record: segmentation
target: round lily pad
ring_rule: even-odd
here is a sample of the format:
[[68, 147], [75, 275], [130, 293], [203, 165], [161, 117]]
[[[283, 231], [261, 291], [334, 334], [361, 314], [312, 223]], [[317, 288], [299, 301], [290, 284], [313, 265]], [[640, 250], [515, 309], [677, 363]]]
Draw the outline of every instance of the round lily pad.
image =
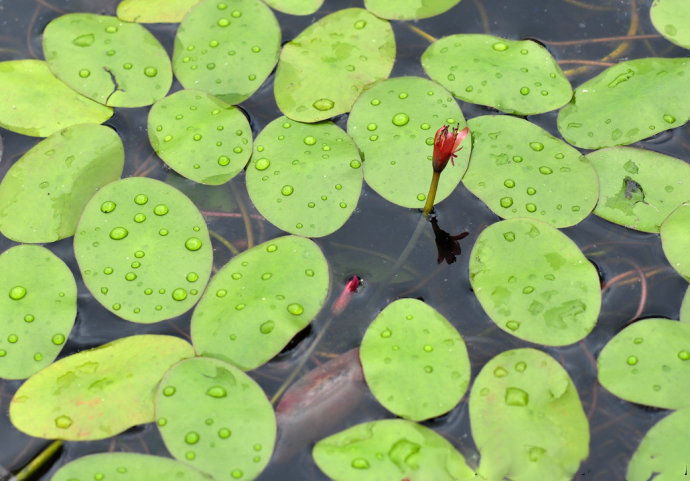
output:
[[650, 10], [651, 21], [654, 26], [666, 39], [675, 44], [690, 50], [690, 3], [684, 0], [654, 0]]
[[43, 34], [43, 49], [48, 64], [55, 75], [70, 87], [83, 95], [105, 105], [117, 107], [138, 107], [148, 105], [165, 96], [172, 84], [172, 69], [166, 51], [155, 37], [141, 25], [122, 21], [115, 17], [83, 13], [74, 13], [57, 17], [48, 24]]
[[87, 204], [78, 226], [74, 241], [75, 253], [85, 284], [96, 300], [113, 313], [126, 320], [143, 323], [152, 323], [177, 316], [189, 310], [199, 299], [210, 276], [213, 253], [207, 227], [203, 218], [192, 202], [176, 189], [156, 180], [140, 177], [133, 177], [114, 182], [102, 188]]
[[559, 108], [567, 103], [572, 97], [572, 87], [555, 60], [545, 48], [531, 40], [514, 41], [489, 35], [471, 34], [458, 34], [445, 37], [431, 44], [421, 57], [422, 65], [427, 74], [462, 100], [472, 103], [490, 106], [505, 112], [523, 115], [542, 113]]
[[251, 154], [252, 138], [249, 123], [241, 110], [217, 98], [203, 92], [191, 90], [181, 90], [156, 102], [149, 112], [148, 123], [148, 134], [151, 144], [158, 155], [171, 167], [181, 175], [200, 183], [218, 185], [227, 182], [244, 168]]
[[619, 147], [599, 150], [586, 155], [599, 177], [600, 195], [598, 203], [594, 210], [595, 214], [611, 222], [644, 232], [658, 232], [663, 221], [681, 204], [690, 199], [690, 165], [679, 159], [651, 151], [633, 148]]
[[173, 58], [173, 68], [176, 76], [184, 87], [201, 90], [219, 96], [228, 103], [237, 104], [249, 98], [262, 84], [274, 68], [278, 59], [281, 40], [280, 26], [271, 10], [259, 0], [203, 0], [185, 16], [176, 34]]
[[472, 118], [468, 124], [473, 136], [474, 150], [471, 163], [463, 181], [467, 188], [484, 202], [494, 213], [504, 218], [529, 217], [545, 221], [557, 227], [565, 227], [580, 223], [594, 208], [598, 199], [598, 181], [596, 173], [587, 160], [578, 151], [541, 128], [525, 120], [505, 115], [487, 116]]
[[566, 370], [554, 359], [546, 353], [530, 348], [508, 350], [496, 356], [483, 367], [473, 384], [469, 401], [469, 408], [472, 436], [481, 456], [478, 473], [483, 479], [523, 481], [546, 480], [567, 481], [572, 479], [582, 461], [588, 456], [589, 436], [589, 426], [576, 389]]
[[135, 425], [154, 421], [154, 391], [162, 376], [172, 364], [194, 355], [191, 345], [179, 338], [159, 335], [140, 335], [122, 338], [107, 344], [60, 359], [29, 378], [17, 391], [10, 404], [10, 419], [16, 428], [32, 436], [50, 439], [79, 440], [91, 440], [111, 437]]
[[470, 279], [476, 296], [491, 319], [503, 330], [521, 339], [540, 344], [556, 346], [571, 344], [584, 338], [593, 328], [596, 323], [601, 303], [600, 284], [596, 269], [585, 257], [573, 241], [556, 229], [543, 222], [526, 219], [513, 219], [498, 222], [483, 230], [472, 249], [469, 267]]
[[686, 123], [690, 117], [690, 90], [686, 87], [690, 73], [690, 58], [645, 58], [618, 63], [578, 87], [575, 91], [572, 101], [558, 113], [558, 129], [566, 141], [580, 148], [593, 149], [610, 146], [630, 144]]
[[436, 16], [449, 10], [462, 0], [435, 0], [431, 1], [423, 0], [364, 0], [365, 7], [377, 16], [382, 18], [396, 20], [409, 20], [426, 18]]
[[684, 203], [669, 215], [669, 216], [662, 224], [660, 228], [660, 233], [664, 254], [670, 263], [686, 280], [690, 281], [690, 203]]
[[467, 465], [462, 455], [445, 439], [427, 427], [401, 419], [389, 419], [359, 424], [321, 440], [313, 448], [312, 455], [317, 465], [327, 476], [335, 481], [366, 481], [399, 480], [408, 477], [413, 480], [454, 481], [470, 481], [476, 479], [474, 473]]
[[3, 274], [0, 283], [0, 298], [0, 378], [21, 379], [28, 377], [51, 363], [60, 352], [73, 326], [77, 310], [77, 287], [72, 273], [62, 260], [43, 247], [23, 245], [10, 248], [0, 255], [0, 270]]
[[684, 296], [681, 306], [680, 310], [679, 319], [682, 322], [690, 322], [690, 287], [688, 287]]
[[197, 470], [177, 461], [168, 458], [135, 453], [115, 452], [89, 455], [76, 459], [61, 467], [52, 477], [50, 481], [103, 480], [137, 481], [164, 480], [187, 481], [210, 481], [211, 478]]
[[116, 132], [110, 128], [95, 124], [79, 124], [55, 133], [37, 144], [12, 165], [0, 184], [0, 230], [6, 237], [19, 242], [52, 242], [73, 235], [83, 208], [96, 191], [106, 184], [120, 178], [124, 164], [124, 151], [122, 143]]
[[[382, 81], [365, 91], [357, 100], [348, 119], [348, 131], [362, 151], [364, 159], [364, 174], [366, 182], [383, 197], [394, 203], [405, 207], [420, 208], [424, 206], [433, 171], [431, 163], [435, 132], [445, 124], [462, 129], [465, 125], [465, 120], [459, 107], [449, 92], [436, 83], [419, 77], [401, 77]], [[447, 166], [441, 176], [435, 202], [440, 202], [453, 191], [466, 171], [472, 147], [470, 138], [465, 138], [453, 164]]]
[[362, 186], [362, 162], [357, 148], [351, 138], [341, 129], [330, 121], [314, 125], [290, 121], [284, 117], [280, 117], [267, 125], [256, 139], [251, 163], [247, 171], [247, 189], [254, 205], [269, 221], [281, 229], [291, 233], [309, 237], [322, 237], [338, 230], [352, 214], [357, 204]]
[[102, 123], [112, 116], [113, 110], [77, 93], [55, 77], [44, 61], [29, 59], [0, 62], [0, 127], [25, 135], [39, 137], [46, 137], [71, 125], [82, 123]]
[[661, 408], [674, 409], [690, 406], [690, 324], [666, 319], [656, 319], [652, 318], [636, 322], [625, 328], [605, 345], [598, 358], [598, 378], [600, 383], [613, 394], [627, 401]]
[[121, 0], [117, 7], [117, 17], [124, 21], [142, 23], [176, 23], [181, 21], [188, 11], [201, 0]]
[[292, 15], [310, 15], [316, 12], [323, 4], [324, 0], [264, 0], [264, 2], [276, 10]]
[[216, 481], [241, 479], [251, 480], [258, 476], [270, 460], [274, 448], [276, 436], [276, 420], [273, 408], [259, 385], [248, 376], [232, 365], [219, 360], [207, 358], [194, 358], [179, 363], [171, 368], [161, 381], [156, 397], [156, 414], [157, 424], [165, 445], [174, 457], [211, 475]]
[[293, 236], [284, 236], [259, 245], [235, 257], [216, 274], [194, 312], [191, 323], [191, 334], [196, 351], [201, 355], [213, 357], [228, 361], [244, 370], [254, 369], [278, 354], [296, 333], [305, 328], [323, 306], [329, 289], [329, 276], [328, 265], [319, 247], [311, 240]]
[[470, 364], [465, 344], [458, 331], [438, 312], [423, 302], [415, 299], [399, 299], [386, 307], [368, 327], [360, 346], [360, 357], [366, 382], [377, 400], [390, 411], [403, 418], [419, 421], [442, 415], [454, 408], [460, 401], [468, 386], [470, 377]]
[[274, 86], [274, 93], [279, 108], [289, 118], [303, 122], [315, 122], [349, 112], [354, 102], [367, 85], [388, 77], [392, 69], [396, 54], [394, 33], [389, 22], [378, 18], [362, 8], [350, 8], [337, 11], [318, 20], [285, 45], [280, 55]]

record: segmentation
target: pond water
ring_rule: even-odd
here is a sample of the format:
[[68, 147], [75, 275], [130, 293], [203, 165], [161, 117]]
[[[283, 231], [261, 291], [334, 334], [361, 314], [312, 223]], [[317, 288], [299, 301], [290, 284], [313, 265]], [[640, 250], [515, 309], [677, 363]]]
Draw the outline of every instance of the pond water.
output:
[[[436, 208], [440, 227], [452, 234], [470, 232], [461, 242], [462, 252], [455, 264], [438, 263], [432, 227], [425, 230], [405, 263], [391, 279], [387, 274], [415, 229], [419, 213], [387, 202], [365, 185], [355, 213], [336, 233], [316, 240], [330, 263], [333, 282], [327, 306], [334, 302], [352, 274], [361, 277], [364, 283], [341, 316], [333, 322], [305, 365], [305, 371], [359, 345], [366, 327], [381, 309], [399, 297], [421, 298], [445, 316], [461, 333], [468, 347], [473, 377], [490, 358], [506, 349], [530, 346], [498, 329], [481, 308], [471, 289], [468, 277], [468, 253], [481, 230], [500, 219], [461, 185]], [[596, 328], [584, 341], [558, 348], [536, 346], [554, 356], [567, 369], [577, 387], [591, 425], [590, 457], [580, 466], [578, 480], [623, 480], [628, 461], [644, 433], [668, 412], [635, 405], [613, 396], [597, 383], [595, 359], [604, 344], [632, 320], [653, 316], [676, 319], [687, 284], [666, 262], [658, 236], [629, 230], [591, 215], [577, 226], [563, 230], [598, 268], [604, 288], [601, 313]], [[629, 41], [582, 42], [578, 40], [617, 36], [657, 34], [649, 21], [649, 0], [464, 0], [446, 14], [416, 22], [393, 22], [398, 52], [392, 76], [425, 75], [418, 60], [429, 42], [408, 26], [413, 25], [437, 38], [454, 33], [488, 33], [509, 38], [528, 38], [543, 42], [565, 70], [578, 68], [569, 77], [575, 87], [605, 67], [586, 63], [608, 57], [614, 61], [651, 56], [683, 56], [688, 53], [657, 36]], [[214, 236], [214, 268], [220, 268], [233, 256], [220, 237], [240, 250], [283, 234], [256, 211], [247, 194], [243, 173], [221, 187], [200, 186], [173, 173], [154, 154], [146, 135], [147, 108], [121, 109], [105, 124], [115, 128], [124, 142], [127, 155], [124, 176], [145, 175], [171, 183], [188, 194], [203, 211]], [[363, 421], [392, 417], [365, 389], [332, 401], [328, 411], [302, 412], [288, 454], [272, 462], [258, 480], [326, 480], [310, 457], [315, 440]], [[0, 0], [0, 60], [41, 58], [41, 33], [48, 22], [65, 12], [88, 12], [114, 15], [117, 0]], [[46, 246], [67, 263], [75, 274], [79, 288], [77, 321], [61, 357], [129, 335], [155, 333], [188, 337], [191, 313], [152, 325], [133, 324], [117, 318], [93, 299], [81, 281], [72, 249], [72, 237]], [[46, 481], [59, 466], [86, 454], [109, 451], [125, 451], [167, 455], [155, 426], [145, 424], [108, 440], [81, 443], [66, 442], [55, 460], [39, 476]], [[0, 466], [16, 472], [47, 445], [46, 441], [26, 436], [12, 427], [7, 416], [9, 402], [21, 381], [0, 381]], [[326, 307], [307, 330], [274, 360], [250, 373], [270, 397], [298, 363], [330, 317]], [[447, 415], [424, 423], [446, 437], [474, 464], [479, 457], [471, 438], [466, 399]], [[241, 105], [250, 120], [254, 136], [280, 113], [273, 98], [273, 74], [255, 95]], [[690, 129], [687, 125], [641, 142], [639, 146], [684, 159], [690, 151]], [[294, 17], [277, 13], [285, 42], [293, 38], [309, 24], [333, 11], [362, 4], [362, 0], [328, 0], [314, 16]], [[0, 130], [4, 147], [0, 164], [0, 177], [29, 148], [40, 140]], [[148, 25], [170, 54], [177, 25]], [[527, 118], [557, 136], [556, 111]], [[488, 113], [492, 110], [460, 102], [466, 119]], [[0, 235], [0, 252], [14, 244]], [[347, 115], [334, 119], [344, 129]], [[247, 226], [243, 220], [243, 210], [251, 220]], [[173, 91], [182, 88], [175, 81]]]

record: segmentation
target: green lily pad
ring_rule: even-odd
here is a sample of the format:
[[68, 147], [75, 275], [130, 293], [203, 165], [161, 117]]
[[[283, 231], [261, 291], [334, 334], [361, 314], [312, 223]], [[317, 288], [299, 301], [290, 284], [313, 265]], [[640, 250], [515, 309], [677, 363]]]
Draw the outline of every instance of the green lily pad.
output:
[[31, 436], [50, 439], [77, 440], [93, 440], [111, 437], [135, 425], [154, 421], [154, 391], [161, 378], [172, 364], [194, 355], [191, 345], [179, 338], [159, 335], [139, 335], [119, 339], [110, 343], [60, 359], [34, 375], [21, 386], [12, 399], [9, 412], [11, 420], [15, 427]]
[[235, 257], [216, 274], [194, 312], [191, 323], [191, 334], [196, 351], [201, 355], [222, 359], [230, 362], [244, 370], [254, 369], [278, 354], [296, 333], [305, 328], [323, 306], [329, 289], [329, 276], [328, 265], [319, 247], [311, 240], [293, 236], [284, 236], [259, 245]]
[[690, 199], [690, 165], [679, 159], [651, 151], [632, 148], [619, 147], [599, 150], [586, 155], [599, 176], [600, 197], [593, 213], [611, 222], [644, 232], [658, 232], [663, 221], [681, 204]]
[[687, 477], [688, 461], [690, 457], [690, 443], [684, 442], [690, 429], [690, 407], [672, 413], [657, 423], [647, 432], [631, 459], [627, 469], [626, 480], [631, 481], [676, 481]]
[[115, 17], [83, 13], [75, 13], [57, 17], [48, 24], [43, 34], [43, 49], [48, 65], [56, 76], [74, 90], [102, 104], [117, 107], [138, 107], [148, 105], [165, 96], [172, 84], [172, 71], [168, 55], [157, 39], [141, 25], [122, 21]]
[[247, 189], [254, 205], [269, 221], [281, 229], [291, 233], [309, 237], [321, 237], [336, 231], [347, 221], [356, 207], [362, 189], [362, 164], [358, 150], [351, 138], [341, 129], [330, 121], [314, 125], [288, 121], [286, 117], [279, 117], [267, 125], [256, 139], [252, 160], [246, 175]]
[[475, 474], [467, 465], [462, 455], [445, 439], [427, 427], [401, 419], [388, 419], [359, 424], [321, 440], [313, 448], [312, 455], [319, 468], [329, 477], [336, 481], [380, 481], [399, 480], [407, 477], [414, 480], [452, 481], [470, 481], [476, 479]]
[[598, 359], [598, 378], [600, 383], [613, 394], [627, 401], [661, 408], [674, 409], [690, 406], [690, 324], [666, 319], [656, 319], [652, 318], [635, 322], [621, 331], [603, 347]]
[[682, 322], [690, 322], [690, 287], [688, 287], [684, 296], [681, 306], [680, 310], [679, 319]]
[[464, 341], [457, 330], [438, 312], [423, 302], [415, 299], [399, 299], [386, 307], [368, 327], [360, 346], [360, 357], [366, 382], [376, 398], [386, 409], [403, 418], [419, 421], [442, 415], [454, 408], [460, 401], [468, 386], [470, 377], [470, 364]]
[[409, 20], [426, 18], [436, 16], [449, 10], [462, 0], [365, 0], [364, 3], [366, 8], [379, 17], [394, 20]]
[[77, 93], [55, 77], [44, 61], [29, 59], [0, 62], [0, 127], [25, 135], [39, 137], [46, 137], [71, 125], [83, 123], [102, 123], [112, 116], [113, 110]]
[[201, 90], [220, 97], [225, 101], [232, 104], [240, 103], [250, 97], [263, 83], [276, 65], [281, 41], [281, 30], [275, 16], [267, 6], [258, 0], [234, 0], [230, 2], [214, 0], [202, 0], [183, 20], [177, 32], [173, 57], [173, 68], [176, 76], [184, 87]]
[[660, 228], [660, 233], [664, 254], [670, 263], [686, 280], [690, 281], [690, 203], [684, 203], [669, 215], [669, 216], [662, 224]]
[[576, 389], [566, 370], [554, 359], [546, 353], [531, 348], [523, 348], [506, 351], [496, 356], [483, 367], [473, 384], [469, 401], [469, 412], [473, 438], [480, 452], [481, 460], [478, 474], [484, 479], [494, 480], [507, 479], [518, 481], [548, 480], [553, 481], [571, 481], [581, 462], [588, 456], [589, 426]]
[[217, 481], [238, 479], [251, 480], [258, 476], [270, 460], [276, 440], [276, 420], [273, 408], [259, 385], [248, 376], [234, 366], [219, 360], [207, 358], [194, 358], [179, 363], [171, 368], [161, 382], [156, 397], [156, 412], [157, 424], [165, 445], [174, 457], [211, 475]]
[[152, 323], [177, 316], [189, 310], [200, 297], [210, 276], [213, 252], [205, 221], [193, 203], [179, 191], [159, 181], [142, 177], [133, 177], [114, 182], [102, 188], [87, 204], [78, 226], [74, 241], [75, 253], [85, 284], [97, 301], [119, 317], [133, 322]]
[[177, 461], [167, 458], [136, 453], [110, 452], [81, 457], [61, 467], [52, 477], [50, 481], [69, 481], [99, 479], [136, 481], [165, 480], [186, 481], [210, 481], [210, 477]]
[[124, 165], [124, 151], [122, 142], [116, 132], [110, 128], [95, 124], [79, 124], [55, 133], [37, 144], [12, 165], [0, 184], [0, 231], [7, 237], [15, 241], [32, 243], [56, 241], [73, 235], [83, 208], [96, 191], [106, 184], [120, 178]]
[[[365, 91], [355, 102], [348, 120], [348, 132], [359, 146], [365, 160], [364, 167], [365, 180], [375, 191], [391, 202], [404, 207], [420, 208], [424, 206], [433, 171], [431, 163], [435, 132], [444, 124], [460, 128], [465, 127], [465, 120], [459, 107], [449, 92], [434, 82], [418, 77], [402, 77], [382, 81]], [[448, 165], [441, 176], [435, 202], [441, 202], [456, 188], [467, 168], [472, 148], [470, 138], [465, 138], [454, 165]]]
[[469, 168], [463, 180], [468, 189], [478, 197], [495, 213], [503, 218], [530, 217], [545, 221], [557, 227], [573, 226], [583, 220], [594, 208], [598, 199], [598, 181], [596, 173], [587, 160], [578, 151], [541, 128], [525, 120], [509, 116], [476, 116], [468, 124], [473, 136], [474, 152]]
[[123, 0], [118, 4], [116, 14], [119, 19], [129, 22], [146, 23], [176, 23], [181, 21], [188, 11], [201, 0]]
[[567, 103], [572, 97], [572, 87], [555, 60], [545, 48], [531, 40], [515, 41], [489, 35], [471, 34], [459, 34], [445, 37], [431, 44], [421, 57], [422, 65], [429, 77], [438, 82], [460, 99], [471, 103], [490, 106], [505, 112], [523, 115], [542, 113], [559, 108]]
[[554, 346], [567, 345], [583, 339], [593, 328], [596, 323], [601, 303], [600, 284], [596, 269], [585, 257], [573, 241], [556, 229], [543, 222], [526, 219], [513, 219], [498, 222], [486, 228], [479, 236], [472, 250], [469, 267], [470, 279], [475, 294], [490, 318], [503, 330], [525, 341]]
[[370, 83], [389, 77], [395, 58], [395, 40], [392, 28], [389, 22], [378, 18], [362, 8], [350, 8], [337, 11], [318, 20], [285, 45], [281, 52], [274, 84], [274, 93], [278, 107], [289, 118], [303, 122], [316, 122], [350, 111], [355, 100]]
[[200, 183], [218, 185], [225, 183], [242, 170], [248, 161], [251, 154], [252, 138], [249, 123], [241, 110], [203, 92], [190, 90], [182, 90], [160, 100], [150, 109], [148, 120], [148, 132], [149, 140], [155, 151], [167, 164], [181, 175]]
[[0, 255], [0, 270], [3, 274], [0, 287], [0, 291], [8, 294], [0, 297], [0, 378], [13, 379], [22, 379], [28, 377], [51, 363], [60, 352], [73, 326], [77, 311], [77, 287], [72, 273], [62, 260], [43, 247], [23, 245], [10, 248]]
[[316, 12], [320, 8], [324, 1], [325, 0], [264, 0], [264, 2], [276, 10], [292, 15], [310, 15]]
[[654, 26], [666, 39], [675, 44], [690, 50], [690, 3], [684, 0], [655, 0], [652, 4], [650, 11], [651, 21]]
[[566, 141], [580, 148], [593, 149], [610, 146], [630, 144], [686, 123], [690, 117], [690, 91], [686, 88], [690, 73], [690, 58], [643, 58], [619, 63], [607, 69], [578, 87], [571, 102], [560, 111], [558, 117], [558, 129]]

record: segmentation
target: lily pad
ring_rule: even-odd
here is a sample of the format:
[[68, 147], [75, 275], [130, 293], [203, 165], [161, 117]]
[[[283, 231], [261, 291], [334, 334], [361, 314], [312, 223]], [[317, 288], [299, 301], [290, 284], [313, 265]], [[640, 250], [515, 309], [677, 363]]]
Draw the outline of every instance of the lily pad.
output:
[[63, 129], [37, 144], [12, 165], [0, 184], [0, 231], [7, 237], [18, 242], [38, 243], [56, 241], [73, 235], [83, 208], [96, 191], [106, 184], [120, 178], [124, 165], [124, 151], [122, 143], [116, 132], [110, 128], [95, 124], [81, 124]]
[[177, 337], [157, 335], [139, 335], [119, 339], [110, 343], [60, 359], [29, 378], [17, 391], [10, 404], [10, 418], [15, 427], [31, 436], [50, 439], [77, 440], [92, 440], [110, 437], [138, 424], [152, 422], [154, 418], [154, 391], [163, 375], [171, 365], [194, 354], [191, 345]]
[[80, 479], [111, 479], [133, 481], [148, 481], [156, 479], [182, 481], [211, 481], [210, 477], [177, 461], [167, 458], [136, 453], [114, 452], [95, 454], [82, 457], [70, 462], [59, 469], [52, 477], [50, 481], [74, 481]]
[[588, 456], [589, 436], [589, 426], [576, 389], [566, 370], [554, 359], [546, 353], [530, 348], [508, 350], [496, 356], [482, 368], [472, 387], [469, 403], [469, 412], [473, 438], [482, 456], [478, 473], [483, 479], [523, 481], [545, 480], [556, 481], [571, 481], [581, 462]]
[[560, 111], [558, 117], [558, 129], [566, 141], [580, 148], [593, 149], [610, 146], [630, 144], [686, 123], [690, 117], [690, 91], [686, 88], [690, 75], [690, 58], [645, 58], [618, 63], [578, 87], [571, 102]]
[[626, 481], [647, 481], [653, 479], [657, 481], [673, 481], [682, 480], [686, 475], [690, 458], [690, 443], [684, 442], [690, 429], [690, 407], [672, 413], [657, 423], [648, 431], [633, 455], [628, 466], [626, 477]]
[[0, 283], [0, 292], [9, 293], [0, 297], [0, 378], [21, 379], [28, 377], [51, 363], [60, 352], [73, 326], [77, 311], [77, 287], [72, 273], [62, 260], [43, 247], [23, 245], [10, 248], [0, 255], [0, 270], [3, 274]]
[[[359, 146], [365, 159], [364, 174], [366, 182], [377, 192], [387, 200], [403, 207], [420, 208], [424, 206], [433, 171], [431, 163], [435, 131], [445, 124], [460, 128], [465, 127], [465, 120], [459, 107], [449, 92], [436, 83], [419, 77], [402, 77], [382, 81], [365, 91], [355, 102], [348, 120], [348, 132]], [[470, 138], [465, 138], [454, 165], [447, 166], [440, 179], [435, 203], [442, 201], [456, 188], [467, 168], [472, 148]]]
[[427, 18], [435, 16], [445, 12], [458, 4], [462, 0], [365, 0], [364, 3], [366, 8], [379, 17], [394, 20], [407, 20]]
[[655, 0], [652, 4], [650, 11], [651, 21], [654, 26], [666, 39], [675, 44], [690, 50], [690, 3], [684, 0]]
[[311, 240], [293, 236], [284, 236], [259, 245], [235, 257], [216, 274], [194, 312], [191, 323], [191, 334], [196, 351], [201, 355], [222, 359], [230, 362], [244, 370], [254, 369], [278, 354], [296, 333], [305, 328], [323, 306], [329, 289], [329, 274], [327, 262], [318, 246]]
[[684, 203], [674, 211], [669, 216], [662, 224], [660, 228], [660, 232], [663, 250], [666, 257], [670, 263], [686, 280], [690, 281], [690, 203]]
[[586, 155], [599, 176], [600, 196], [598, 203], [594, 210], [595, 214], [611, 222], [644, 232], [658, 232], [663, 221], [681, 204], [690, 199], [690, 165], [679, 159], [651, 151], [632, 148], [619, 147], [599, 150]]
[[379, 481], [398, 480], [408, 477], [415, 480], [451, 481], [469, 481], [477, 479], [475, 474], [467, 465], [462, 455], [445, 439], [427, 427], [401, 419], [389, 419], [359, 424], [321, 440], [313, 448], [312, 455], [319, 468], [329, 477], [336, 481]]
[[474, 153], [468, 170], [463, 180], [468, 189], [483, 201], [494, 213], [504, 218], [529, 217], [545, 221], [557, 227], [573, 226], [583, 220], [594, 208], [598, 199], [598, 181], [596, 173], [587, 160], [578, 151], [541, 128], [525, 120], [509, 116], [477, 116], [468, 123], [474, 141]]
[[102, 188], [87, 204], [78, 226], [74, 241], [75, 253], [85, 284], [97, 301], [119, 317], [133, 322], [152, 323], [177, 316], [189, 310], [200, 297], [210, 276], [213, 252], [205, 221], [193, 203], [179, 191], [159, 181], [141, 177], [133, 177], [114, 182]]
[[422, 55], [422, 65], [429, 77], [438, 82], [460, 99], [471, 103], [490, 106], [505, 112], [523, 115], [542, 113], [559, 108], [567, 103], [572, 97], [572, 87], [555, 60], [545, 48], [531, 40], [515, 41], [489, 35], [471, 34], [459, 34], [445, 37], [432, 43]]
[[182, 90], [160, 100], [150, 109], [148, 120], [148, 134], [151, 144], [158, 155], [171, 167], [181, 175], [200, 183], [218, 185], [225, 183], [242, 170], [248, 161], [251, 154], [251, 130], [248, 122], [241, 110], [203, 92], [190, 90]]
[[498, 222], [486, 228], [479, 236], [472, 250], [469, 267], [470, 279], [476, 296], [491, 319], [503, 330], [525, 341], [554, 346], [567, 345], [583, 339], [593, 328], [596, 323], [601, 303], [600, 284], [596, 269], [585, 257], [573, 241], [556, 229], [543, 222], [526, 219], [513, 219]]
[[279, 117], [266, 126], [256, 139], [251, 164], [247, 170], [247, 189], [254, 205], [271, 223], [288, 232], [309, 237], [322, 237], [338, 230], [352, 214], [357, 204], [362, 186], [362, 164], [358, 150], [351, 138], [341, 129], [330, 121], [314, 125], [290, 121], [284, 117]]
[[310, 15], [316, 12], [323, 4], [324, 0], [264, 0], [264, 2], [276, 10], [292, 15]]
[[117, 107], [137, 107], [149, 105], [166, 95], [172, 83], [172, 71], [168, 55], [158, 40], [141, 25], [122, 21], [115, 17], [83, 13], [74, 13], [57, 17], [47, 25], [43, 34], [43, 49], [48, 65], [56, 76], [74, 90], [102, 104]]
[[113, 110], [77, 93], [55, 77], [44, 61], [29, 59], [0, 62], [0, 127], [25, 135], [39, 137], [46, 137], [71, 125], [83, 123], [102, 123], [112, 116]]
[[173, 67], [176, 77], [185, 88], [191, 88], [204, 91], [220, 97], [225, 101], [232, 104], [240, 103], [250, 97], [263, 83], [277, 63], [281, 40], [281, 30], [276, 18], [269, 8], [259, 0], [202, 0], [183, 20], [177, 32], [173, 57]]
[[690, 406], [690, 324], [666, 319], [656, 319], [652, 318], [636, 322], [625, 328], [605, 345], [598, 358], [598, 378], [600, 383], [613, 394], [627, 401], [661, 408], [674, 409]]
[[156, 397], [156, 412], [157, 424], [165, 445], [174, 457], [211, 475], [216, 481], [241, 479], [251, 480], [258, 476], [270, 460], [274, 448], [276, 436], [276, 420], [273, 408], [259, 385], [248, 376], [232, 365], [219, 360], [206, 358], [194, 358], [179, 363], [171, 368], [161, 382]]
[[181, 21], [188, 11], [201, 0], [121, 0], [117, 7], [117, 17], [124, 21], [142, 23], [176, 23]]
[[368, 327], [360, 346], [360, 357], [366, 382], [377, 400], [390, 411], [403, 418], [419, 421], [442, 415], [454, 408], [460, 401], [468, 386], [470, 377], [470, 364], [464, 341], [456, 329], [438, 312], [423, 302], [415, 299], [399, 299], [386, 307]]
[[690, 287], [688, 287], [684, 296], [681, 306], [680, 310], [679, 319], [682, 322], [690, 322]]
[[396, 54], [394, 33], [389, 22], [378, 18], [362, 8], [350, 8], [337, 11], [318, 20], [285, 45], [280, 55], [274, 86], [274, 93], [278, 107], [289, 118], [303, 122], [316, 122], [350, 111], [355, 100], [369, 84], [388, 77], [392, 69]]

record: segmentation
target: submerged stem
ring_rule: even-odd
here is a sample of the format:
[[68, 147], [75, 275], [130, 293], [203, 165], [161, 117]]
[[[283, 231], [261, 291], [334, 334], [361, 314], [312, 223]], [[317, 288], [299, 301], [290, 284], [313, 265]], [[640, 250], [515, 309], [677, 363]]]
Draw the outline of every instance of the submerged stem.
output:
[[52, 442], [23, 468], [16, 476], [16, 481], [24, 481], [28, 479], [46, 464], [62, 446], [63, 442], [62, 440], [56, 440]]
[[428, 216], [432, 211], [440, 177], [441, 172], [434, 171], [433, 174], [429, 190], [423, 212], [425, 216]]

